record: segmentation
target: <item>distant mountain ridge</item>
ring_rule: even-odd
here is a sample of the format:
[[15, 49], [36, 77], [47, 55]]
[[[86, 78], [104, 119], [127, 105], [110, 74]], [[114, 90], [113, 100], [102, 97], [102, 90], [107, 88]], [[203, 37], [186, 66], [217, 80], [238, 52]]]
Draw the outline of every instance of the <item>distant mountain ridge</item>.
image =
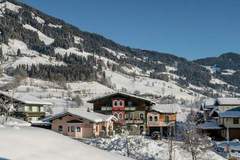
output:
[[[169, 54], [152, 51], [133, 48], [121, 45], [98, 34], [82, 31], [76, 27], [61, 20], [48, 15], [23, 3], [13, 0], [3, 0], [0, 4], [0, 42], [2, 46], [0, 51], [5, 62], [12, 65], [4, 65], [5, 69], [9, 75], [13, 75], [17, 73], [22, 73], [34, 78], [38, 78], [47, 80], [76, 81], [96, 81], [109, 86], [109, 81], [106, 76], [106, 70], [109, 70], [132, 76], [146, 76], [152, 78], [174, 83], [184, 88], [188, 88], [202, 94], [212, 96], [217, 94], [216, 90], [225, 90], [232, 93], [240, 92], [240, 80], [237, 74], [239, 69], [240, 59], [238, 54], [231, 53], [225, 54], [217, 58], [209, 58], [190, 61], [184, 58]], [[212, 73], [208, 66], [217, 66], [222, 69], [229, 69], [234, 70], [234, 73], [222, 76], [221, 73]], [[226, 83], [218, 83], [221, 81], [226, 81]], [[232, 57], [231, 62], [229, 57]], [[27, 46], [23, 47], [26, 43]]]
[[236, 53], [228, 52], [230, 53], [225, 53], [217, 57], [212, 57], [200, 59], [193, 61], [195, 62], [202, 65], [208, 66], [212, 66], [216, 65], [222, 69], [232, 69], [239, 70], [240, 68], [240, 54]]

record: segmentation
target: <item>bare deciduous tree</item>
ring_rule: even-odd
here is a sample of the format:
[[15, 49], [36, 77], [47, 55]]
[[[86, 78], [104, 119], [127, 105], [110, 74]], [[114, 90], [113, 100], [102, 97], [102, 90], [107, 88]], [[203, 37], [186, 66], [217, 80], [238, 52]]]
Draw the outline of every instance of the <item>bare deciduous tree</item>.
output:
[[26, 77], [24, 77], [20, 75], [16, 75], [13, 80], [4, 86], [3, 85], [2, 89], [7, 90], [11, 90], [11, 94], [10, 96], [9, 94], [10, 100], [4, 98], [0, 98], [0, 106], [3, 112], [3, 116], [5, 117], [3, 122], [2, 123], [8, 122], [7, 121], [9, 116], [11, 112], [13, 112], [15, 110], [14, 103], [14, 96], [17, 88], [20, 84], [20, 82]]
[[183, 129], [183, 133], [184, 143], [183, 148], [187, 150], [191, 153], [192, 159], [193, 160], [197, 160], [200, 153], [202, 153], [207, 150], [210, 146], [210, 140], [206, 137], [208, 136], [203, 135], [198, 132], [197, 126], [195, 120], [196, 113], [193, 111], [191, 111], [191, 112], [188, 116], [184, 130]]
[[81, 99], [79, 95], [75, 96], [73, 99], [76, 103], [78, 107], [85, 105], [84, 104], [83, 100]]

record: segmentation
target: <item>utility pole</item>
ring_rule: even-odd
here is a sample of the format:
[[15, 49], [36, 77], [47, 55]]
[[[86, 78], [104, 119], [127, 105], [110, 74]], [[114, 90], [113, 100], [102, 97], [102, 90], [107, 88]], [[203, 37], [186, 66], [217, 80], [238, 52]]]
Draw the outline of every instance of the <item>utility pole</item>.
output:
[[227, 125], [227, 158], [230, 158], [230, 150], [229, 137], [229, 127]]
[[170, 133], [169, 134], [170, 136], [169, 139], [170, 137], [169, 142], [169, 160], [172, 160], [172, 156], [173, 146], [172, 131], [172, 127], [170, 125], [170, 129], [169, 127], [170, 131]]

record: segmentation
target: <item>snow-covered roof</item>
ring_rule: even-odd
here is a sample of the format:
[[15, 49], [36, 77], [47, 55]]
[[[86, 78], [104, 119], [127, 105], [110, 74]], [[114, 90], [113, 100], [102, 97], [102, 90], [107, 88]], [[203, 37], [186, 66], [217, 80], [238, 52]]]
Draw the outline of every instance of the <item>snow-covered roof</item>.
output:
[[145, 98], [131, 94], [120, 92], [117, 92], [109, 94], [103, 96], [92, 99], [87, 102], [92, 103], [93, 103], [98, 100], [104, 99], [105, 98], [117, 95], [121, 95], [131, 97], [144, 101], [148, 102], [152, 104], [155, 104], [155, 102], [146, 98]]
[[216, 99], [210, 98], [208, 100], [207, 98], [204, 102], [206, 106], [210, 106], [215, 105]]
[[199, 130], [200, 129], [207, 130], [211, 130], [222, 129], [222, 126], [221, 128], [215, 120], [210, 120], [212, 121], [207, 121], [203, 123], [198, 125]]
[[94, 112], [89, 112], [81, 110], [72, 109], [68, 109], [68, 111], [62, 112], [54, 115], [50, 118], [47, 119], [47, 121], [49, 121], [68, 115], [72, 115], [77, 116], [81, 118], [86, 119], [92, 122], [95, 122], [96, 123], [109, 121], [113, 119], [113, 120], [117, 120], [116, 119], [113, 115], [106, 115]]
[[233, 118], [240, 118], [240, 111], [224, 111], [226, 112], [221, 112], [219, 113], [219, 117], [226, 118], [228, 117]]
[[26, 104], [42, 105], [54, 105], [50, 102], [47, 102], [40, 99], [34, 96], [22, 94], [20, 96], [20, 94], [16, 96], [15, 97], [15, 98], [21, 101]]
[[220, 105], [240, 105], [240, 98], [217, 98], [217, 103]]
[[219, 147], [224, 149], [228, 144], [229, 146], [231, 149], [231, 150], [240, 151], [240, 143], [237, 139], [237, 141], [233, 140], [234, 141], [222, 141], [216, 142], [217, 146], [215, 147]]
[[152, 106], [151, 105], [151, 110], [162, 113], [176, 113], [181, 112], [181, 110], [179, 104], [156, 104]]
[[[22, 94], [20, 95], [14, 95], [13, 98], [14, 101], [18, 101], [23, 103], [25, 104], [40, 105], [53, 105], [52, 103], [44, 101], [33, 96]], [[12, 97], [9, 93], [1, 91], [0, 90], [0, 94], [10, 98]]]

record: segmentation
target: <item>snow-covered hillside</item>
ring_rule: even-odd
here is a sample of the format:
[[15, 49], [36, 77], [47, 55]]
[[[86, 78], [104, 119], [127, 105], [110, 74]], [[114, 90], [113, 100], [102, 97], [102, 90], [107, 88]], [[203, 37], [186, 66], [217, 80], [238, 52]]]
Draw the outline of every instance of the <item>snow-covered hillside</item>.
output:
[[[21, 84], [17, 89], [15, 94], [14, 94], [17, 98], [28, 101], [29, 100], [41, 101], [48, 102], [52, 103], [51, 109], [53, 113], [57, 113], [61, 112], [67, 107], [76, 107], [85, 110], [87, 110], [87, 108], [92, 108], [92, 104], [87, 103], [88, 100], [92, 98], [100, 96], [105, 94], [114, 92], [115, 91], [97, 82], [82, 82], [80, 81], [66, 84], [67, 89], [55, 83], [36, 79], [28, 78], [24, 80], [23, 80]], [[77, 96], [78, 95], [83, 100], [83, 104], [82, 106], [78, 106], [75, 102], [72, 101], [72, 98]], [[1, 82], [3, 82], [4, 78]]]
[[[8, 43], [9, 44], [1, 44], [0, 47], [2, 48], [2, 52], [4, 56], [5, 61], [2, 62], [2, 66], [6, 69], [10, 67], [16, 67], [23, 64], [31, 66], [31, 65], [36, 64], [34, 65], [40, 64], [59, 65], [66, 65], [62, 62], [58, 61], [56, 61], [54, 57], [49, 58], [51, 57], [50, 56], [44, 55], [36, 51], [29, 49], [27, 45], [23, 42], [19, 40], [15, 39], [10, 39]], [[17, 56], [18, 49], [21, 53], [21, 55]]]
[[[142, 94], [150, 94], [158, 96], [173, 96], [178, 99], [182, 99], [190, 101], [198, 100], [202, 95], [188, 89], [177, 86], [174, 81], [167, 82], [162, 80], [154, 79], [149, 78], [149, 74], [143, 74], [141, 69], [137, 67], [131, 66], [122, 66], [122, 69], [127, 73], [135, 73], [136, 77], [135, 79], [129, 75], [118, 72], [114, 72], [106, 68], [105, 69], [106, 76], [115, 87], [114, 90], [102, 85], [97, 82], [73, 82], [66, 84], [71, 88], [70, 91], [75, 95], [79, 94], [85, 100], [111, 92], [117, 91], [125, 89], [128, 93], [134, 93], [138, 90]], [[65, 65], [65, 63], [61, 61], [57, 61], [54, 57], [47, 56], [36, 51], [28, 48], [27, 44], [19, 40], [15, 39], [10, 39], [8, 44], [2, 44], [1, 47], [6, 60], [4, 61], [2, 66], [6, 69], [12, 67], [16, 68], [18, 66], [23, 64], [31, 66], [33, 64], [63, 65]], [[41, 93], [34, 91], [36, 88], [36, 86], [31, 86], [28, 82], [28, 86], [23, 86], [20, 88], [26, 88], [31, 96], [43, 99], [47, 96], [55, 97], [51, 99], [47, 99], [57, 106], [63, 106], [66, 104], [64, 99], [60, 99], [60, 97], [63, 98], [62, 94], [64, 93], [66, 95], [67, 90], [50, 91], [46, 94], [47, 93]], [[84, 51], [80, 51], [76, 48], [62, 49], [64, 48], [55, 48], [55, 52], [62, 55], [67, 54], [77, 54], [75, 55], [86, 57], [93, 54]], [[107, 63], [114, 64], [118, 63], [104, 57], [97, 56], [98, 59], [104, 62], [105, 66]], [[177, 69], [169, 66], [167, 69], [168, 73], [173, 70]], [[118, 56], [124, 56], [123, 54], [119, 53], [114, 53]], [[31, 82], [40, 82], [36, 79], [32, 79]], [[76, 37], [78, 41], [83, 41], [80, 37]], [[21, 54], [19, 57], [17, 54], [18, 50], [20, 50]], [[54, 90], [51, 85], [48, 89]], [[44, 82], [40, 87], [46, 86]], [[28, 24], [24, 27], [31, 28]], [[16, 93], [20, 95], [22, 93]]]
[[161, 81], [163, 80], [154, 79], [146, 77], [138, 76], [135, 78], [119, 73], [110, 71], [106, 71], [106, 75], [110, 78], [111, 82], [113, 83], [117, 90], [123, 90], [123, 89], [128, 91], [131, 93], [138, 91], [142, 94], [149, 94], [165, 96], [170, 95], [175, 97], [178, 99], [183, 99], [191, 101], [198, 100], [198, 98], [202, 97], [202, 95], [195, 93], [194, 92], [187, 89], [182, 88], [171, 82]]
[[47, 36], [37, 29], [28, 24], [24, 24], [26, 25], [23, 25], [23, 27], [29, 30], [37, 33], [39, 37], [39, 39], [47, 45], [49, 45], [53, 43], [54, 41], [54, 39]]

